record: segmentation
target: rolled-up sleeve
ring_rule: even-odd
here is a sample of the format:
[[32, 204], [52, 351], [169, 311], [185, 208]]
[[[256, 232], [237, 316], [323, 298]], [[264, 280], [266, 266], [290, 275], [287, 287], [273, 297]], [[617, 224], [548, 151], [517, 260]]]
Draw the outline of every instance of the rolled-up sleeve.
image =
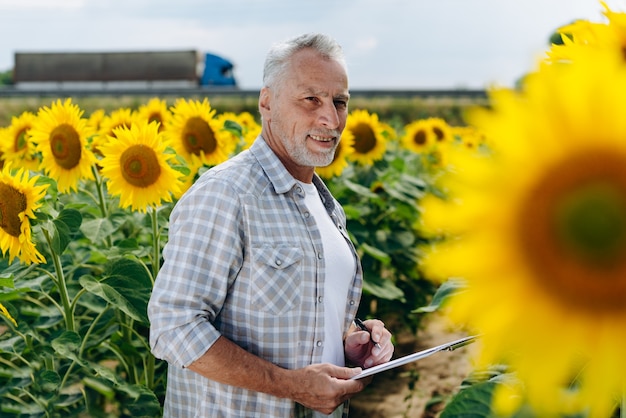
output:
[[150, 322], [150, 342], [153, 355], [175, 366], [186, 367], [203, 355], [219, 337], [220, 333], [213, 324], [224, 303], [229, 286], [235, 278], [243, 261], [242, 234], [239, 197], [225, 180], [208, 177], [198, 181], [178, 202], [171, 214], [168, 241], [163, 252], [164, 261], [156, 279], [148, 307]]

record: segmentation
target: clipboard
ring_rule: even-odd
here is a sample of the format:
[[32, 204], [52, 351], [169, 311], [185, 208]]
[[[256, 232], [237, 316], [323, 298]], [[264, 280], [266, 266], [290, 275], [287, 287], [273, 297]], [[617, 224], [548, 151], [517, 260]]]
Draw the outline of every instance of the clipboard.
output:
[[365, 369], [359, 374], [354, 376], [349, 380], [356, 380], [388, 370], [431, 356], [433, 354], [442, 351], [451, 351], [469, 344], [475, 341], [478, 337], [478, 335], [469, 336], [430, 348], [402, 357], [390, 361], [370, 368]]

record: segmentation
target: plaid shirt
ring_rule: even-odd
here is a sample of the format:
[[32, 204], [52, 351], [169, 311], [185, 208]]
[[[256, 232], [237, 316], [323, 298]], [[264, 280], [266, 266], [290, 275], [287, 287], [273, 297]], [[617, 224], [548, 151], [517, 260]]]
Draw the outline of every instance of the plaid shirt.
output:
[[[305, 204], [304, 191], [260, 136], [250, 149], [204, 173], [180, 200], [171, 214], [168, 242], [163, 252], [164, 262], [155, 283], [148, 310], [151, 323], [150, 341], [154, 355], [169, 362], [165, 417], [311, 417], [313, 412], [292, 401], [215, 382], [185, 368], [204, 354], [221, 335], [233, 341], [246, 350], [284, 368], [295, 369], [320, 362], [324, 341], [324, 257], [321, 235]], [[362, 287], [362, 271], [354, 247], [349, 243], [358, 267], [346, 301], [344, 335], [357, 311]], [[330, 216], [348, 242], [344, 211], [316, 175], [314, 181]]]

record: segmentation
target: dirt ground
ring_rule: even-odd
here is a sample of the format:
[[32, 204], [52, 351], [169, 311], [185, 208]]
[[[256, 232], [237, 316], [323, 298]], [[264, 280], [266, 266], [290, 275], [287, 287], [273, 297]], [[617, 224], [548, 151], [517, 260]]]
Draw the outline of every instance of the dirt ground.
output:
[[[410, 364], [378, 374], [367, 388], [350, 401], [350, 418], [434, 418], [439, 416], [447, 399], [458, 390], [461, 383], [472, 370], [468, 357], [472, 344], [453, 351], [442, 351]], [[425, 319], [417, 335], [398, 335], [393, 359], [395, 358], [467, 336], [465, 332], [453, 329], [441, 318], [435, 316]]]

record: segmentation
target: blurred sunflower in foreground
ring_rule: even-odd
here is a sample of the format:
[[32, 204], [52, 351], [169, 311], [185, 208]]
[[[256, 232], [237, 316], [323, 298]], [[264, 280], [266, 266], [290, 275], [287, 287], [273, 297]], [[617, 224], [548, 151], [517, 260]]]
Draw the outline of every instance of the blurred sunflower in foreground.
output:
[[614, 55], [618, 58], [626, 58], [626, 13], [612, 11], [605, 2], [599, 1], [604, 9], [602, 13], [606, 19], [606, 22], [593, 22], [586, 20], [578, 20], [562, 27], [556, 31], [561, 35], [562, 44], [554, 44], [547, 52], [546, 63], [571, 62], [584, 58], [589, 51], [602, 51]]
[[[626, 199], [626, 66], [622, 60], [601, 53], [595, 59], [545, 67], [528, 77], [522, 91], [496, 90], [491, 91], [492, 110], [481, 109], [467, 115], [469, 122], [488, 136], [493, 149], [493, 156], [463, 152], [449, 158], [454, 168], [441, 183], [448, 196], [447, 200], [427, 199], [422, 207], [425, 230], [448, 237], [443, 242], [430, 248], [423, 265], [431, 276], [465, 278], [468, 288], [451, 298], [449, 306], [451, 318], [483, 334], [477, 362], [479, 367], [494, 364], [509, 364], [521, 383], [521, 392], [539, 417], [583, 412], [590, 417], [609, 417], [624, 392], [626, 381]], [[496, 403], [514, 411], [517, 406], [501, 398], [511, 387], [496, 396]]]
[[102, 168], [102, 173], [107, 179], [107, 187], [112, 196], [120, 196], [120, 207], [125, 208], [130, 207], [135, 211], [146, 212], [148, 207], [157, 207], [163, 202], [172, 202], [172, 196], [180, 193], [182, 182], [178, 179], [182, 175], [170, 166], [169, 162], [175, 158], [175, 154], [166, 152], [167, 143], [159, 131], [159, 123], [155, 122], [148, 123], [144, 122], [134, 124], [130, 127], [121, 127], [114, 129], [115, 136], [100, 147], [104, 157], [99, 163]]

